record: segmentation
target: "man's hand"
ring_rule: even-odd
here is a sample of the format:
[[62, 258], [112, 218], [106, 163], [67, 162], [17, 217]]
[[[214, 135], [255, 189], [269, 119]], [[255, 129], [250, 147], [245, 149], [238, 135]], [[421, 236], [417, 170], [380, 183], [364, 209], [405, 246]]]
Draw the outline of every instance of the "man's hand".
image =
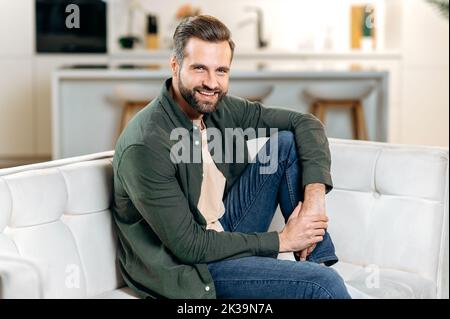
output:
[[302, 204], [300, 201], [299, 203], [290, 216], [285, 226], [279, 235], [280, 243], [279, 252], [289, 252], [302, 251], [323, 240], [323, 236], [327, 227], [328, 216], [324, 215], [314, 214], [308, 215], [300, 214]]
[[[305, 190], [305, 197], [303, 205], [301, 209], [300, 214], [309, 215], [326, 215], [325, 204], [325, 184], [314, 183], [306, 185]], [[307, 256], [312, 253], [315, 248], [317, 244], [314, 244], [306, 249], [299, 251], [295, 253], [300, 259], [301, 261], [305, 261]]]

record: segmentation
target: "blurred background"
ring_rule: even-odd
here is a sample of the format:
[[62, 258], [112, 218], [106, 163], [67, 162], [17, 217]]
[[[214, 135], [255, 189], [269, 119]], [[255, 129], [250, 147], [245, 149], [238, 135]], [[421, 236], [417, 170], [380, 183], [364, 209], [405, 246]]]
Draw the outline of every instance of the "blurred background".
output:
[[172, 33], [181, 19], [198, 14], [210, 14], [222, 20], [231, 30], [236, 47], [231, 73], [230, 93], [261, 102], [268, 106], [285, 108], [312, 113], [324, 122], [329, 137], [407, 144], [449, 146], [449, 40], [448, 1], [406, 0], [230, 0], [226, 1], [124, 0], [0, 0], [0, 168], [114, 149], [117, 137], [134, 114], [159, 94], [164, 79], [170, 76], [168, 63], [172, 47]]

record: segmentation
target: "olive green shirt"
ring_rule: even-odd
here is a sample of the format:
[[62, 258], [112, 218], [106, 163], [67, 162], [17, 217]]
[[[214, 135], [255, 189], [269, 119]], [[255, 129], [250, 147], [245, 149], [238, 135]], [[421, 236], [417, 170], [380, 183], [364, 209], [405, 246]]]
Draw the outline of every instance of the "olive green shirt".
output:
[[[197, 150], [201, 153], [200, 133], [170, 95], [171, 78], [163, 86], [161, 94], [133, 118], [117, 141], [113, 162], [114, 180], [114, 195], [112, 209], [118, 233], [118, 256], [120, 269], [125, 282], [142, 297], [169, 298], [216, 298], [214, 283], [206, 263], [227, 259], [252, 256], [277, 257], [279, 249], [278, 232], [255, 233], [221, 232], [206, 229], [206, 221], [197, 207], [202, 181], [202, 163], [188, 163], [172, 161], [170, 156], [171, 148], [180, 140], [171, 138], [171, 131], [176, 128], [184, 128], [188, 135], [190, 150], [192, 154]], [[227, 95], [218, 103], [217, 110], [203, 117], [207, 128], [217, 128], [222, 134], [222, 152], [231, 151], [225, 142], [225, 128], [274, 128], [292, 131], [295, 137], [298, 155], [302, 165], [302, 184], [321, 183], [327, 185], [327, 192], [332, 188], [329, 145], [322, 124], [313, 116], [279, 108], [268, 108], [258, 103]], [[248, 151], [245, 145], [243, 163], [215, 162], [226, 179], [224, 198], [248, 164]], [[235, 143], [231, 143], [232, 152], [237, 151]]]

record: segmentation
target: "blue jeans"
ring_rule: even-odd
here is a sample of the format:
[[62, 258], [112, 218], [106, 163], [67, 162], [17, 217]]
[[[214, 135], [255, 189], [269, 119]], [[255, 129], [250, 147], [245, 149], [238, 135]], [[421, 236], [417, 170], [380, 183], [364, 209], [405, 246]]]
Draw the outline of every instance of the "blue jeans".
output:
[[[255, 256], [226, 260], [209, 263], [208, 267], [214, 281], [218, 298], [267, 298], [272, 299], [281, 298], [290, 299], [305, 298], [310, 299], [314, 298], [337, 299], [350, 298], [342, 279], [336, 271], [321, 264], [330, 265], [338, 261], [334, 251], [334, 246], [328, 233], [326, 233], [322, 242], [318, 243], [315, 249], [304, 262]], [[270, 163], [277, 162], [273, 174], [260, 174], [260, 167], [268, 166], [266, 157], [263, 164], [257, 156], [255, 161], [249, 164], [240, 178], [232, 187], [224, 200], [225, 212], [220, 221], [225, 231], [246, 233], [257, 232], [267, 232], [278, 204], [286, 221], [299, 201], [303, 201], [303, 191], [301, 179], [301, 167], [298, 161], [294, 135], [288, 131], [282, 131], [270, 137], [277, 140], [278, 148], [272, 153], [270, 141], [266, 142], [260, 151], [270, 157]]]

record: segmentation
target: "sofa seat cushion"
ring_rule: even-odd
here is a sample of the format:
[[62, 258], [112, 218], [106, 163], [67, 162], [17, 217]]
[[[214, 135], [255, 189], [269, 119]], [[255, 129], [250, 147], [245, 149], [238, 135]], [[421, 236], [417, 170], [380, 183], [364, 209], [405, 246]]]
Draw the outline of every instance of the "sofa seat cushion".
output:
[[131, 289], [128, 287], [122, 287], [117, 289], [102, 293], [98, 295], [91, 297], [94, 299], [135, 299], [139, 298], [135, 292]]
[[356, 299], [370, 298], [393, 299], [407, 299], [436, 298], [436, 286], [432, 281], [415, 274], [403, 271], [381, 268], [377, 268], [373, 265], [363, 266], [343, 262], [339, 262], [333, 266], [345, 281], [351, 296]]

